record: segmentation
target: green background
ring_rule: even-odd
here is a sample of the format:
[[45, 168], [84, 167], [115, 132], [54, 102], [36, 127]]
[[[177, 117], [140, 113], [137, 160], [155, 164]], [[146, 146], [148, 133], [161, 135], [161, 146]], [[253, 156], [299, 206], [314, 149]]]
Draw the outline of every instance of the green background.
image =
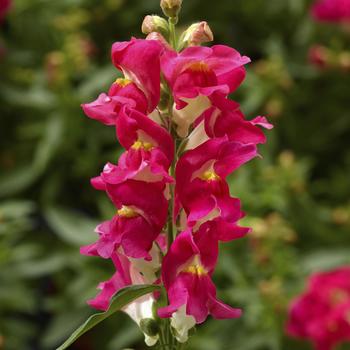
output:
[[[107, 161], [116, 162], [121, 150], [116, 143], [114, 130], [84, 117], [79, 104], [95, 99], [98, 93], [105, 91], [118, 75], [109, 58], [111, 45], [114, 41], [127, 40], [133, 35], [141, 37], [140, 28], [144, 14], [160, 13], [158, 0], [17, 0], [0, 30], [0, 46], [7, 49], [0, 59], [0, 350], [38, 350], [55, 349], [92, 311], [84, 302], [95, 295], [97, 282], [108, 279], [113, 270], [107, 261], [79, 256], [79, 246], [94, 241], [94, 224], [111, 216], [115, 211], [104, 194], [90, 188], [89, 179], [98, 174]], [[249, 119], [265, 114], [276, 127], [268, 133], [268, 143], [260, 148], [263, 158], [254, 160], [235, 173], [230, 180], [233, 194], [241, 197], [247, 216], [242, 222], [253, 227], [254, 231], [249, 237], [222, 246], [219, 265], [214, 276], [220, 298], [226, 302], [244, 309], [244, 316], [240, 320], [220, 321], [208, 320], [191, 339], [189, 349], [212, 350], [311, 350], [310, 344], [287, 338], [284, 331], [288, 302], [304, 289], [305, 279], [310, 273], [350, 263], [350, 71], [341, 68], [317, 69], [308, 63], [308, 49], [315, 44], [326, 45], [337, 55], [350, 50], [350, 36], [338, 26], [315, 23], [309, 15], [310, 0], [184, 0], [179, 29], [199, 20], [207, 20], [215, 34], [215, 42], [232, 46], [252, 59], [246, 81], [234, 95]], [[107, 320], [76, 343], [71, 349], [92, 350], [144, 349], [141, 333], [127, 317], [120, 313]]]

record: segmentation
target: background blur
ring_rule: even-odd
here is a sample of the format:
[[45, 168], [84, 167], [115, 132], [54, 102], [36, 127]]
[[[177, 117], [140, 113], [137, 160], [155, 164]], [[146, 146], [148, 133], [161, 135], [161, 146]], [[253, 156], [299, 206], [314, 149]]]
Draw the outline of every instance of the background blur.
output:
[[[97, 282], [109, 278], [112, 267], [97, 259], [79, 256], [79, 245], [95, 241], [94, 224], [112, 214], [113, 210], [105, 194], [92, 190], [88, 179], [98, 174], [107, 161], [116, 162], [118, 154], [114, 130], [84, 117], [79, 104], [95, 99], [99, 92], [106, 91], [118, 74], [109, 59], [111, 43], [141, 35], [140, 28], [144, 14], [160, 14], [159, 0], [16, 0], [0, 29], [0, 319], [0, 350], [54, 350], [92, 311], [84, 302], [95, 294]], [[191, 340], [190, 350], [311, 350], [308, 344], [290, 339], [283, 334], [288, 301], [303, 289], [305, 278], [310, 272], [326, 269], [350, 262], [350, 34], [336, 25], [314, 23], [309, 14], [310, 0], [185, 0], [180, 25], [206, 19], [214, 31], [216, 42], [229, 45], [252, 58], [245, 83], [233, 97], [238, 101], [249, 119], [258, 115], [267, 115], [276, 128], [268, 134], [268, 144], [261, 147], [263, 158], [252, 161], [232, 177], [232, 192], [242, 198], [244, 210], [249, 214], [243, 223], [253, 226], [254, 231], [249, 237], [224, 245], [215, 278], [220, 297], [232, 305], [244, 307], [245, 314], [240, 320], [208, 322], [197, 329], [197, 336]], [[74, 345], [70, 349], [95, 350], [144, 349], [141, 333], [125, 315], [119, 314], [104, 322]], [[315, 45], [324, 45], [331, 53], [332, 63], [328, 68], [315, 50], [319, 68], [309, 62], [309, 49]]]

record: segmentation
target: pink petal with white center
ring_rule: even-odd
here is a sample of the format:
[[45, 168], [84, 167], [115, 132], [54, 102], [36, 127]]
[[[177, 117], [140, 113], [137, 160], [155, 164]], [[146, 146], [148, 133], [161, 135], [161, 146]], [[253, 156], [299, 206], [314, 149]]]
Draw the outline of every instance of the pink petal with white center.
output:
[[119, 208], [123, 206], [137, 208], [138, 211], [151, 225], [157, 227], [160, 231], [165, 224], [168, 210], [168, 203], [164, 195], [165, 185], [164, 183], [146, 183], [141, 181], [127, 180], [126, 182], [116, 185], [107, 183], [106, 185], [108, 194], [115, 205]]
[[162, 278], [168, 293], [169, 305], [158, 310], [159, 317], [170, 317], [185, 304], [186, 310], [186, 314], [194, 317], [197, 323], [203, 323], [210, 313], [215, 317], [220, 319], [225, 318], [234, 318], [240, 316], [240, 311], [232, 308], [218, 301], [216, 297], [216, 289], [212, 281], [210, 276], [217, 262], [218, 250], [218, 242], [216, 236], [209, 230], [204, 228], [193, 235], [189, 230], [182, 232], [174, 241], [168, 253], [163, 260], [162, 273]]
[[167, 169], [170, 165], [174, 156], [174, 143], [169, 133], [165, 129], [143, 114], [137, 111], [126, 108], [122, 110], [116, 123], [118, 139], [122, 146], [128, 150], [133, 147], [137, 149], [145, 148], [150, 150], [155, 149], [160, 149], [168, 159]]
[[160, 55], [164, 49], [158, 41], [152, 40], [148, 40], [134, 39], [128, 42], [118, 42], [113, 44], [112, 49], [112, 60], [114, 65], [123, 72], [126, 77], [134, 82], [144, 93], [149, 101], [148, 110], [149, 113], [153, 111], [158, 104], [160, 96]]
[[[175, 95], [175, 100], [185, 97], [194, 97], [198, 95], [200, 88], [210, 88], [222, 86], [227, 86], [227, 91], [223, 92], [226, 95], [236, 89], [243, 79], [245, 74], [243, 66], [251, 61], [249, 58], [241, 55], [235, 50], [226, 46], [221, 45], [217, 45], [212, 47], [190, 47], [178, 54], [172, 51], [165, 51], [161, 58], [161, 65], [163, 73], [171, 88]], [[207, 95], [208, 92], [203, 94]]]

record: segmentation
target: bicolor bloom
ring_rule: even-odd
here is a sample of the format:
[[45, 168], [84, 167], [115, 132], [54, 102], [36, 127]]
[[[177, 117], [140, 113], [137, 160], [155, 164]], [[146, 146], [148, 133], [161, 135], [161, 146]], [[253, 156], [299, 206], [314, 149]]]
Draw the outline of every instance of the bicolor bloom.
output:
[[223, 219], [229, 222], [237, 222], [242, 216], [240, 209], [240, 200], [230, 197], [229, 187], [226, 181], [226, 177], [239, 167], [248, 161], [257, 156], [257, 147], [253, 144], [249, 144], [245, 145], [240, 143], [228, 141], [227, 137], [222, 138], [210, 139], [198, 147], [185, 153], [179, 160], [176, 167], [176, 192], [179, 208], [183, 207], [187, 215], [187, 219], [188, 225], [193, 226], [199, 221], [204, 221], [208, 219], [213, 219], [219, 216]]
[[226, 136], [228, 140], [238, 142], [244, 144], [262, 144], [266, 142], [265, 134], [262, 131], [258, 126], [268, 129], [270, 129], [274, 126], [267, 122], [266, 118], [261, 116], [257, 117], [252, 120], [246, 120], [242, 112], [238, 109], [228, 109], [220, 103], [222, 109], [213, 106], [205, 111], [195, 122], [195, 126], [188, 138], [186, 149], [192, 149], [197, 147], [209, 139], [225, 137]]
[[[160, 262], [158, 257], [160, 252], [158, 248], [155, 244], [152, 250], [152, 262], [146, 262], [143, 260], [136, 260], [132, 261], [122, 254], [113, 253], [111, 257], [113, 263], [116, 271], [112, 277], [108, 280], [99, 284], [100, 293], [94, 298], [88, 301], [88, 304], [97, 309], [105, 311], [108, 309], [112, 298], [118, 291], [127, 286], [136, 285], [151, 284], [156, 281], [156, 277], [155, 272], [160, 268]], [[153, 310], [153, 305], [155, 301], [153, 294], [147, 294], [135, 300], [122, 309], [126, 313], [140, 326], [143, 319], [154, 319]], [[155, 335], [151, 336], [145, 333], [145, 341], [147, 345], [152, 346], [158, 341], [159, 336]]]
[[129, 180], [121, 184], [115, 185], [104, 182], [102, 178], [97, 181], [93, 182], [98, 189], [105, 189], [111, 199], [118, 209], [115, 216], [110, 220], [104, 222], [96, 227], [96, 231], [99, 235], [98, 241], [90, 245], [81, 248], [81, 253], [87, 255], [98, 255], [104, 258], [110, 258], [115, 250], [120, 247], [125, 255], [134, 258], [143, 258], [150, 260], [149, 250], [151, 249], [153, 243], [157, 238], [166, 222], [168, 203], [164, 195], [164, 189], [157, 183], [151, 183], [146, 185], [142, 182], [133, 180]]
[[193, 234], [189, 229], [177, 236], [163, 262], [162, 267], [162, 280], [168, 293], [169, 305], [158, 310], [159, 317], [171, 317], [175, 320], [171, 322], [174, 326], [178, 324], [178, 330], [182, 335], [179, 340], [187, 340], [184, 334], [184, 329], [180, 327], [183, 323], [177, 321], [182, 313], [187, 319], [187, 323], [191, 324], [187, 317], [193, 317], [196, 323], [203, 323], [209, 314], [218, 319], [235, 318], [241, 316], [241, 310], [232, 308], [218, 300], [216, 296], [216, 288], [212, 281], [211, 276], [217, 263], [218, 251], [218, 241], [207, 232], [200, 232]]
[[112, 47], [112, 60], [114, 65], [123, 72], [125, 77], [135, 83], [139, 89], [143, 91], [148, 101], [148, 113], [151, 113], [158, 105], [160, 97], [160, 56], [164, 48], [157, 40], [145, 40], [133, 38], [131, 41], [114, 43]]
[[126, 107], [122, 112], [116, 123], [118, 140], [123, 147], [128, 150], [128, 153], [132, 153], [131, 157], [134, 157], [136, 153], [142, 158], [152, 158], [156, 159], [160, 162], [159, 166], [163, 166], [164, 170], [168, 171], [170, 165], [174, 156], [174, 142], [168, 131], [146, 116], [139, 112], [132, 109], [128, 111]]
[[243, 66], [251, 61], [247, 56], [242, 56], [235, 50], [223, 45], [217, 45], [210, 48], [206, 47], [190, 47], [179, 53], [169, 50], [164, 52], [161, 58], [161, 65], [162, 71], [172, 91], [175, 100], [174, 119], [178, 126], [178, 134], [182, 137], [186, 136], [190, 125], [207, 109], [211, 106], [217, 95], [221, 95], [226, 96], [237, 88], [243, 80], [245, 76], [245, 70]]
[[309, 283], [306, 291], [292, 302], [290, 309], [287, 327], [287, 332], [292, 336], [311, 340], [317, 350], [333, 350], [335, 347], [343, 342], [350, 341], [350, 267], [346, 266], [332, 271], [321, 273], [317, 273], [310, 277]]
[[350, 22], [350, 0], [318, 0], [312, 7], [311, 11], [314, 18], [319, 21], [332, 22]]
[[83, 110], [88, 117], [95, 119], [107, 125], [115, 125], [120, 111], [123, 106], [127, 106], [145, 114], [151, 114], [159, 103], [160, 95], [160, 53], [165, 49], [157, 40], [144, 40], [134, 39], [129, 42], [118, 42], [113, 45], [112, 50], [112, 56], [113, 62], [117, 68], [123, 72], [125, 78], [118, 78], [110, 87], [108, 94], [102, 93], [95, 101], [82, 105]]
[[106, 164], [103, 171], [99, 177], [94, 179], [94, 183], [102, 182], [102, 188], [104, 182], [116, 185], [131, 179], [146, 182], [173, 182], [172, 177], [167, 173], [174, 156], [174, 145], [170, 134], [163, 128], [146, 116], [141, 113], [134, 110], [129, 110], [126, 113], [126, 107], [120, 114], [116, 122], [118, 139], [120, 144], [127, 149], [120, 157], [117, 165], [110, 163]]

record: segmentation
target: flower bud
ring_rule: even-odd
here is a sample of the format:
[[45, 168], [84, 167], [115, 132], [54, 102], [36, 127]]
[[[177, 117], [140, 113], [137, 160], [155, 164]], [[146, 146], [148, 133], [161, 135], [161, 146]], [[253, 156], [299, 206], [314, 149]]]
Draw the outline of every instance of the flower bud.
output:
[[189, 46], [198, 46], [204, 43], [213, 41], [214, 39], [212, 31], [207, 22], [203, 21], [201, 22], [192, 24], [182, 35], [180, 41], [181, 44], [183, 48]]
[[147, 15], [144, 19], [142, 25], [142, 32], [145, 34], [149, 34], [153, 32], [157, 32], [162, 34], [163, 36], [168, 37], [169, 33], [168, 23], [167, 22], [164, 18], [154, 15]]
[[159, 332], [159, 326], [157, 322], [154, 319], [150, 318], [145, 318], [140, 321], [140, 328], [144, 334], [149, 335], [147, 336], [153, 337], [157, 336]]
[[165, 48], [170, 49], [171, 49], [171, 47], [167, 41], [162, 34], [161, 34], [157, 32], [153, 32], [149, 34], [148, 34], [146, 38], [146, 40], [155, 40], [160, 42]]
[[182, 0], [161, 0], [160, 5], [162, 9], [164, 14], [168, 17], [173, 18], [177, 17], [181, 9], [182, 4]]
[[196, 323], [196, 321], [194, 317], [186, 314], [186, 310], [185, 305], [182, 305], [176, 312], [172, 314], [171, 321], [171, 326], [173, 329], [174, 335], [178, 342], [183, 343], [187, 342], [188, 338], [190, 335], [191, 330], [195, 327]]
[[326, 47], [318, 45], [316, 45], [311, 47], [308, 54], [309, 62], [315, 66], [321, 68], [327, 68], [328, 65], [329, 67], [330, 61], [330, 55], [329, 51]]

